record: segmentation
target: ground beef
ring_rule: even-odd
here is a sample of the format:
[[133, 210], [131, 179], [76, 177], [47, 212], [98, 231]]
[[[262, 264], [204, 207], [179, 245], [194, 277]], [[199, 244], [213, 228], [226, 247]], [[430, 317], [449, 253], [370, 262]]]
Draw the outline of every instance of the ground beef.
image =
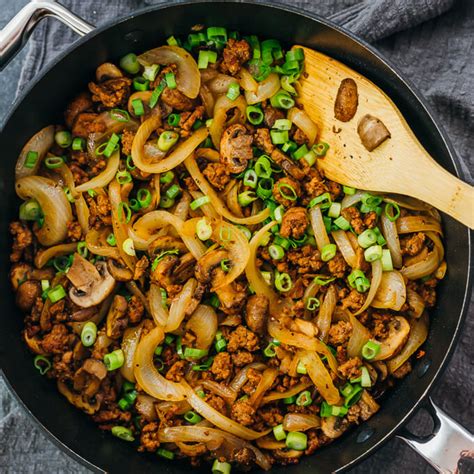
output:
[[141, 430], [140, 443], [142, 450], [150, 452], [156, 452], [156, 451], [160, 445], [158, 433], [159, 431], [159, 424], [156, 422], [150, 422], [152, 423], [145, 424]]
[[313, 176], [307, 181], [303, 185], [303, 186], [309, 200], [310, 199], [314, 198], [328, 192], [328, 188], [322, 179], [316, 176]]
[[259, 349], [259, 340], [257, 335], [240, 324], [234, 331], [230, 333], [227, 343], [227, 350], [232, 353], [236, 352], [240, 349], [245, 349], [251, 352], [255, 351]]
[[232, 363], [237, 367], [242, 367], [253, 362], [254, 361], [254, 357], [252, 353], [244, 350], [245, 351], [239, 351], [233, 354], [232, 355]]
[[378, 217], [375, 211], [371, 211], [367, 213], [366, 213], [363, 220], [364, 224], [367, 228], [372, 229], [376, 227]]
[[331, 199], [334, 201], [339, 197], [342, 191], [342, 187], [340, 184], [330, 180], [326, 180], [326, 185], [331, 196]]
[[60, 354], [66, 351], [71, 348], [73, 343], [74, 343], [75, 337], [74, 335], [68, 333], [66, 326], [62, 324], [58, 324], [53, 326], [51, 332], [46, 335], [41, 342], [42, 349], [49, 354]]
[[365, 230], [365, 226], [363, 220], [359, 211], [356, 207], [352, 206], [345, 209], [343, 209], [341, 213], [343, 217], [349, 221], [352, 227], [357, 234], [361, 233]]
[[149, 265], [149, 261], [146, 255], [143, 255], [138, 261], [135, 266], [133, 278], [133, 280], [139, 280], [145, 273]]
[[338, 371], [344, 378], [349, 379], [357, 378], [361, 376], [361, 372], [360, 368], [362, 364], [362, 360], [358, 357], [350, 359], [338, 367]]
[[[299, 197], [301, 194], [301, 188], [299, 182], [289, 177], [284, 177], [275, 182], [272, 193], [274, 198], [278, 203], [283, 205], [284, 207], [288, 207], [292, 206], [296, 203], [296, 199], [289, 199], [284, 196], [293, 197], [296, 193], [296, 197]], [[294, 191], [294, 193], [291, 191], [290, 186]]]
[[436, 292], [434, 287], [431, 287], [426, 284], [422, 286], [421, 290], [420, 295], [423, 299], [427, 307], [433, 307], [436, 303]]
[[250, 59], [251, 55], [251, 46], [244, 40], [237, 40], [230, 38], [227, 42], [226, 46], [223, 51], [223, 59], [220, 65], [220, 69], [223, 73], [232, 75], [233, 76], [237, 74], [240, 70], [242, 65]]
[[92, 94], [92, 100], [95, 102], [99, 102], [108, 108], [118, 107], [125, 104], [127, 99], [130, 94], [130, 87], [132, 82], [129, 78], [122, 77], [110, 79], [99, 84], [92, 82], [89, 83], [89, 89]]
[[285, 115], [283, 111], [279, 109], [273, 107], [269, 105], [266, 105], [263, 110], [264, 112], [264, 125], [270, 129], [274, 126], [276, 120], [283, 119], [285, 118]]
[[106, 130], [106, 126], [98, 114], [94, 113], [84, 113], [79, 114], [76, 119], [72, 128], [72, 135], [80, 137], [87, 138], [89, 134], [94, 133], [102, 133]]
[[401, 379], [405, 377], [408, 373], [410, 373], [412, 369], [412, 365], [410, 361], [411, 360], [408, 360], [402, 364], [399, 368], [392, 373], [392, 376], [397, 379]]
[[299, 145], [308, 144], [308, 138], [302, 130], [298, 128], [296, 128], [292, 136], [293, 141], [297, 143]]
[[68, 319], [68, 315], [66, 311], [65, 310], [65, 303], [67, 302], [63, 299], [51, 305], [49, 309], [49, 313], [51, 317], [51, 320], [55, 322], [63, 322], [67, 320]]
[[269, 155], [274, 151], [275, 147], [272, 142], [269, 129], [265, 128], [260, 128], [255, 130], [254, 137], [254, 145], [265, 152], [265, 153]]
[[127, 311], [127, 315], [129, 320], [131, 324], [136, 324], [140, 322], [143, 316], [144, 312], [144, 306], [140, 299], [137, 296], [133, 295], [128, 302]]
[[212, 407], [221, 413], [225, 415], [227, 414], [227, 409], [225, 401], [220, 397], [217, 395], [211, 394], [207, 394], [204, 400]]
[[211, 372], [214, 376], [217, 381], [225, 380], [229, 378], [232, 373], [232, 366], [231, 357], [229, 353], [225, 352], [221, 352], [216, 355], [213, 361], [211, 368]]
[[[132, 414], [127, 411], [122, 411], [116, 407], [111, 409], [105, 409], [101, 410], [96, 414], [92, 418], [94, 422], [101, 424], [110, 424], [114, 425], [119, 424], [128, 424], [131, 420]], [[111, 426], [103, 426], [102, 428], [108, 429]]]
[[104, 225], [111, 225], [111, 215], [110, 217], [111, 209], [110, 202], [107, 196], [102, 194], [97, 194], [98, 195], [94, 198], [87, 195], [86, 198], [90, 213], [89, 218], [89, 224], [90, 226], [98, 229]]
[[84, 112], [92, 108], [93, 104], [90, 94], [87, 92], [82, 92], [72, 101], [70, 102], [65, 111], [65, 122], [68, 128], [72, 128], [76, 119], [80, 113]]
[[371, 319], [371, 327], [373, 335], [376, 339], [384, 339], [388, 336], [389, 332], [389, 324], [392, 318], [390, 314], [383, 314], [373, 313]]
[[191, 112], [184, 112], [180, 114], [180, 120], [178, 125], [182, 130], [190, 132], [197, 120], [202, 120], [205, 110], [203, 106], [198, 106]]
[[166, 379], [176, 382], [179, 382], [184, 376], [187, 364], [188, 363], [184, 360], [179, 360], [173, 364], [166, 374]]
[[81, 240], [82, 234], [82, 229], [78, 221], [71, 221], [67, 223], [67, 238], [72, 242], [77, 242]]
[[262, 377], [262, 373], [257, 370], [252, 368], [249, 368], [247, 372], [247, 380], [243, 387], [242, 388], [243, 392], [247, 394], [247, 395], [251, 395], [255, 390], [259, 383]]
[[13, 237], [12, 250], [10, 257], [10, 262], [17, 262], [21, 259], [26, 248], [32, 244], [33, 240], [33, 235], [30, 229], [24, 224], [17, 221], [10, 223], [9, 228], [10, 232]]
[[236, 450], [233, 454], [233, 460], [237, 463], [242, 466], [247, 467], [251, 466], [255, 461], [255, 454], [253, 450], [247, 447], [243, 447], [243, 448]]
[[222, 163], [209, 163], [203, 171], [204, 175], [213, 187], [220, 191], [222, 191], [229, 182], [230, 181], [230, 177], [228, 169], [226, 165]]
[[331, 325], [328, 335], [328, 343], [333, 346], [344, 345], [349, 341], [352, 331], [352, 327], [350, 323], [342, 321], [340, 321], [335, 324]]
[[400, 242], [402, 253], [404, 255], [414, 256], [419, 254], [424, 247], [425, 242], [426, 238], [425, 234], [421, 232], [412, 235], [408, 237], [401, 239]]
[[348, 268], [346, 262], [341, 253], [338, 252], [335, 257], [328, 261], [327, 266], [330, 273], [338, 278], [343, 278], [345, 273]]
[[194, 104], [193, 100], [189, 98], [177, 89], [171, 89], [167, 87], [162, 91], [161, 97], [161, 101], [172, 108], [180, 112], [193, 110]]
[[249, 426], [249, 425], [253, 424], [255, 415], [255, 408], [249, 403], [247, 399], [239, 399], [232, 405], [231, 412], [231, 418], [241, 424], [245, 426]]
[[294, 207], [287, 210], [283, 216], [280, 231], [280, 236], [287, 238], [301, 239], [305, 233], [309, 223], [306, 211], [306, 209], [302, 207]]
[[359, 293], [356, 289], [352, 289], [347, 297], [342, 300], [342, 309], [357, 310], [361, 308], [365, 300], [366, 296], [364, 293]]
[[130, 130], [124, 129], [122, 133], [122, 139], [121, 137], [122, 147], [122, 153], [126, 155], [131, 155], [131, 152], [133, 141], [136, 133]]
[[283, 415], [280, 408], [276, 406], [265, 406], [258, 410], [258, 414], [263, 421], [264, 421], [267, 426], [272, 427], [282, 423], [283, 421]]
[[288, 262], [295, 266], [299, 274], [312, 273], [319, 271], [324, 265], [324, 262], [321, 260], [320, 253], [316, 248], [310, 245], [305, 245], [299, 248], [289, 250], [286, 255]]

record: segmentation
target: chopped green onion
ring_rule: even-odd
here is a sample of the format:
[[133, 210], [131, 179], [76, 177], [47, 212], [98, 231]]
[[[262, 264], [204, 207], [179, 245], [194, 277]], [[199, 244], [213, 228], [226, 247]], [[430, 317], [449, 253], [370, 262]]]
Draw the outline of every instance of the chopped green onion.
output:
[[131, 218], [132, 212], [128, 204], [123, 201], [119, 203], [118, 210], [118, 218], [121, 224], [122, 223], [126, 223], [128, 224]]
[[282, 151], [285, 153], [293, 153], [296, 149], [297, 151], [298, 146], [295, 142], [291, 141], [289, 141], [282, 145]]
[[354, 288], [355, 288], [355, 281], [360, 278], [365, 278], [365, 276], [364, 272], [358, 269], [355, 269], [350, 273], [348, 277], [348, 281], [351, 287]]
[[140, 210], [141, 208], [141, 206], [137, 199], [133, 198], [129, 200], [129, 206], [132, 211], [136, 212]]
[[273, 244], [269, 246], [268, 251], [272, 259], [277, 260], [279, 260], [284, 257], [285, 253], [285, 251], [282, 246], [275, 244]]
[[168, 88], [171, 89], [176, 89], [177, 86], [176, 81], [175, 74], [172, 72], [169, 72], [165, 73], [164, 79]]
[[342, 206], [341, 203], [337, 203], [335, 202], [333, 203], [332, 203], [328, 211], [328, 216], [331, 217], [335, 219], [339, 217], [340, 215]]
[[228, 90], [226, 95], [227, 97], [228, 98], [233, 101], [237, 99], [240, 95], [240, 87], [238, 83], [236, 82], [229, 84]]
[[107, 244], [111, 246], [116, 246], [116, 239], [114, 234], [112, 233], [111, 233], [107, 236], [106, 240]]
[[34, 359], [34, 367], [38, 370], [41, 375], [44, 375], [51, 369], [52, 365], [48, 358], [42, 355], [36, 355]]
[[334, 244], [326, 244], [322, 249], [321, 253], [321, 257], [322, 261], [326, 262], [330, 260], [335, 257], [337, 250], [337, 246]]
[[277, 119], [274, 123], [273, 127], [271, 128], [284, 131], [287, 130], [287, 131], [291, 130], [292, 124], [292, 122], [288, 119]]
[[322, 286], [326, 285], [330, 283], [336, 279], [336, 277], [322, 277], [318, 276], [314, 278], [314, 282], [319, 285]]
[[190, 423], [192, 424], [196, 424], [200, 422], [202, 419], [202, 417], [193, 411], [189, 411], [184, 414], [184, 419]]
[[267, 271], [262, 271], [260, 272], [263, 278], [268, 285], [271, 285], [272, 283], [272, 273]]
[[70, 189], [68, 187], [64, 187], [63, 189], [65, 194], [67, 198], [70, 203], [74, 203], [75, 201], [75, 200]]
[[166, 152], [170, 150], [177, 142], [179, 138], [179, 134], [177, 132], [171, 131], [165, 131], [160, 134], [160, 135], [158, 139], [158, 147], [162, 152]]
[[72, 255], [67, 255], [69, 256], [62, 255], [64, 256], [58, 256], [53, 259], [53, 265], [58, 272], [61, 272], [66, 273], [72, 264]]
[[[285, 212], [284, 206], [280, 205], [276, 207], [273, 212], [274, 219], [279, 223], [281, 223]], [[285, 240], [287, 240], [286, 238]]]
[[116, 108], [110, 110], [109, 114], [111, 118], [119, 122], [129, 122], [130, 120], [130, 116], [128, 112], [128, 111], [122, 109]]
[[216, 43], [226, 43], [228, 38], [227, 32], [226, 28], [222, 27], [210, 27], [208, 28], [207, 29], [207, 39]]
[[278, 60], [283, 59], [283, 54], [281, 46], [278, 40], [272, 39], [267, 39], [269, 40], [264, 40], [261, 44], [262, 59], [265, 64], [270, 65], [272, 64], [274, 60]]
[[361, 377], [361, 386], [365, 388], [371, 387], [372, 384], [369, 372], [367, 368], [368, 367], [362, 366], [361, 369], [362, 374]]
[[348, 411], [348, 408], [345, 406], [331, 406], [332, 416], [337, 416], [342, 417], [346, 415]]
[[167, 44], [171, 46], [180, 46], [180, 41], [173, 36], [169, 36], [171, 37], [167, 38]]
[[217, 459], [215, 459], [213, 464], [212, 467], [212, 474], [230, 474], [231, 470], [231, 464], [227, 462], [221, 462]]
[[385, 271], [392, 271], [393, 269], [393, 264], [391, 254], [389, 249], [384, 249], [383, 248], [381, 261], [382, 265], [382, 270]]
[[24, 164], [24, 167], [30, 169], [34, 168], [38, 160], [39, 156], [38, 152], [34, 151], [28, 151]]
[[49, 169], [56, 169], [61, 167], [64, 163], [64, 158], [55, 156], [56, 157], [50, 157], [46, 158], [44, 162], [46, 167]]
[[285, 75], [280, 78], [280, 80], [281, 88], [287, 92], [288, 92], [293, 95], [297, 95], [297, 92], [295, 88], [292, 84], [295, 82], [296, 78], [292, 75]]
[[159, 345], [161, 346], [157, 346], [154, 352], [154, 355], [159, 356], [161, 356], [163, 351], [163, 346]]
[[212, 235], [212, 229], [211, 225], [207, 222], [206, 218], [202, 218], [197, 222], [196, 227], [196, 234], [200, 240], [204, 241], [209, 239]]
[[258, 198], [255, 193], [256, 192], [250, 191], [245, 191], [243, 192], [238, 194], [238, 202], [240, 206], [245, 207], [252, 203], [254, 201]]
[[275, 288], [281, 292], [286, 292], [290, 291], [293, 286], [293, 283], [289, 274], [287, 273], [276, 273], [275, 276]]
[[103, 360], [106, 367], [108, 371], [112, 371], [117, 369], [123, 366], [124, 362], [124, 354], [122, 350], [123, 349], [118, 349], [110, 353], [106, 354], [105, 353]]
[[166, 86], [166, 82], [165, 81], [161, 81], [155, 88], [150, 98], [149, 104], [150, 108], [151, 108], [155, 107], [162, 93]]
[[140, 188], [137, 193], [137, 199], [141, 207], [142, 208], [146, 208], [151, 204], [152, 200], [152, 195], [150, 191], [148, 189], [144, 188]]
[[245, 236], [247, 240], [250, 240], [252, 236], [252, 232], [246, 227], [242, 225], [236, 225], [236, 226]]
[[366, 359], [366, 360], [370, 360], [374, 359], [379, 352], [381, 347], [379, 343], [372, 341], [369, 340], [362, 348], [362, 357]]
[[207, 196], [202, 196], [198, 198], [191, 202], [190, 207], [193, 211], [204, 205], [209, 203], [210, 202], [210, 198]]
[[373, 245], [377, 242], [377, 236], [375, 232], [371, 229], [367, 229], [358, 236], [357, 238], [359, 245], [363, 248], [367, 248]]
[[38, 202], [33, 199], [29, 199], [31, 200], [26, 201], [20, 205], [19, 212], [19, 218], [22, 220], [26, 220], [35, 221], [43, 216], [42, 210]]
[[135, 77], [133, 81], [133, 88], [138, 91], [146, 91], [148, 90], [150, 81], [143, 77]]
[[307, 163], [309, 166], [313, 166], [314, 165], [316, 161], [316, 156], [315, 154], [311, 149], [303, 158]]
[[385, 206], [385, 214], [390, 221], [395, 222], [400, 216], [400, 208], [398, 204], [394, 203], [387, 202]]
[[271, 178], [263, 178], [258, 181], [257, 191], [256, 192], [257, 196], [264, 200], [272, 196], [272, 191], [274, 183], [274, 180]]
[[223, 338], [216, 340], [215, 346], [216, 352], [219, 353], [225, 350], [227, 346], [227, 343], [225, 339]]
[[132, 181], [132, 177], [128, 171], [126, 170], [119, 170], [116, 174], [116, 176], [115, 176], [118, 183], [122, 185], [129, 183]]
[[84, 139], [80, 137], [77, 137], [73, 139], [72, 144], [72, 150], [77, 151], [83, 151], [85, 143], [85, 141]]
[[314, 297], [309, 297], [306, 302], [306, 309], [310, 311], [313, 311], [319, 307], [320, 307], [320, 301], [318, 298]]
[[145, 111], [144, 106], [142, 100], [137, 98], [138, 99], [133, 99], [131, 102], [134, 112], [135, 116], [139, 117], [140, 116], [144, 115]]
[[230, 260], [228, 259], [222, 259], [220, 263], [221, 269], [225, 272], [229, 272], [230, 270], [230, 265], [229, 267]]
[[78, 242], [77, 247], [77, 253], [81, 256], [85, 258], [86, 258], [88, 254], [88, 250], [87, 245], [85, 241], [80, 241], [82, 242]]
[[382, 247], [379, 245], [373, 245], [365, 250], [364, 253], [364, 257], [367, 262], [373, 262], [373, 261], [381, 259], [383, 254]]
[[307, 406], [311, 405], [313, 400], [310, 393], [307, 389], [299, 394], [296, 400], [296, 405], [299, 406]]
[[171, 451], [161, 447], [157, 449], [156, 454], [159, 456], [169, 460], [173, 460], [175, 456], [175, 454]]
[[130, 74], [136, 74], [138, 73], [140, 69], [140, 65], [138, 61], [137, 56], [133, 53], [129, 53], [120, 59], [120, 67], [125, 71]]
[[145, 66], [143, 74], [143, 77], [151, 82], [155, 80], [160, 68], [160, 66], [156, 64], [152, 64], [152, 65]]
[[105, 142], [100, 145], [96, 148], [95, 153], [97, 155], [103, 155], [109, 158], [116, 149], [117, 149], [120, 138], [117, 134], [113, 133], [109, 139], [108, 142]]
[[209, 63], [215, 63], [217, 60], [217, 53], [213, 51], [201, 50], [200, 52], [199, 50], [198, 63], [198, 68], [201, 69], [205, 69], [208, 67]]
[[[354, 385], [352, 390], [349, 394], [345, 396], [345, 403], [344, 403], [346, 410], [344, 414], [344, 411], [337, 416], [343, 416], [347, 413], [347, 409], [356, 403], [360, 398], [361, 397], [363, 388], [359, 385]], [[333, 407], [333, 415], [335, 415], [334, 408], [336, 407]]]
[[166, 209], [170, 208], [175, 204], [175, 200], [170, 198], [166, 196], [162, 196], [160, 199], [160, 207]]
[[338, 218], [334, 220], [334, 224], [339, 228], [343, 230], [349, 230], [350, 228], [350, 224], [343, 216], [339, 216]]
[[168, 184], [172, 182], [174, 178], [174, 172], [170, 170], [160, 176], [160, 183], [164, 184]]
[[181, 192], [181, 188], [176, 184], [174, 184], [168, 188], [165, 193], [167, 197], [171, 199], [175, 199]]
[[356, 189], [352, 187], [347, 186], [343, 186], [343, 192], [347, 195], [354, 195], [356, 193]]
[[293, 158], [297, 160], [299, 160], [305, 156], [309, 151], [305, 143], [298, 148], [298, 149], [293, 152]]
[[250, 169], [245, 172], [243, 182], [244, 185], [253, 188], [255, 188], [257, 183], [257, 175], [255, 171], [251, 169]]
[[273, 427], [273, 432], [274, 436], [277, 441], [281, 441], [285, 439], [286, 437], [287, 436], [282, 424], [276, 425], [278, 426]]
[[325, 418], [333, 416], [332, 413], [332, 406], [330, 405], [325, 401], [324, 401], [321, 403], [320, 412], [319, 414], [321, 418]]
[[253, 105], [250, 105], [246, 107], [246, 115], [249, 122], [253, 125], [259, 125], [263, 122], [264, 118], [264, 114], [261, 108], [257, 106]]
[[370, 287], [370, 282], [367, 278], [363, 277], [365, 278], [360, 278], [356, 279], [355, 284], [356, 290], [361, 293], [365, 293]]
[[297, 365], [296, 372], [299, 374], [307, 374], [307, 370], [305, 365], [300, 361], [299, 361]]
[[382, 198], [378, 196], [374, 196], [368, 193], [364, 193], [362, 196], [361, 200], [362, 204], [366, 206], [368, 210], [369, 209], [372, 210], [376, 208], [382, 201]]
[[81, 339], [82, 343], [85, 347], [89, 347], [93, 345], [96, 339], [97, 335], [97, 327], [95, 323], [91, 321], [88, 321], [83, 327], [81, 333]]
[[271, 130], [270, 132], [272, 143], [275, 145], [282, 145], [289, 141], [288, 131], [286, 130]]
[[135, 256], [136, 254], [133, 240], [130, 238], [126, 238], [128, 239], [125, 239], [122, 245], [122, 248], [125, 253], [130, 256]]
[[51, 302], [53, 304], [59, 301], [65, 297], [66, 297], [66, 292], [62, 285], [57, 285], [48, 292], [47, 296]]
[[[294, 201], [296, 200], [298, 196], [295, 189], [291, 185], [284, 183], [278, 183], [277, 187], [279, 192], [283, 198], [288, 200], [290, 201]], [[284, 191], [288, 189], [288, 193]]]
[[272, 342], [270, 342], [264, 350], [263, 352], [265, 356], [270, 358], [276, 356], [276, 352], [274, 348], [276, 347], [274, 343]]
[[322, 210], [330, 208], [332, 201], [329, 191], [318, 196], [310, 201], [309, 206], [310, 208], [316, 206], [314, 205], [319, 205], [319, 206]]
[[295, 104], [295, 100], [285, 91], [281, 90], [273, 96], [270, 100], [272, 106], [277, 108], [288, 109], [292, 108]]
[[88, 189], [87, 192], [90, 197], [93, 198], [97, 195], [97, 192], [93, 189]]
[[255, 172], [259, 178], [270, 178], [273, 172], [271, 167], [271, 163], [269, 157], [265, 155], [261, 155], [257, 160], [254, 167], [255, 171]]
[[167, 119], [168, 125], [173, 126], [171, 127], [176, 127], [179, 125], [181, 118], [180, 114], [174, 113], [173, 113], [169, 115]]
[[329, 148], [329, 144], [322, 142], [319, 143], [314, 145], [313, 145], [312, 149], [316, 155], [316, 156], [320, 157], [324, 157], [326, 154]]
[[300, 432], [289, 432], [286, 438], [286, 447], [293, 450], [304, 451], [307, 447], [307, 434]]
[[286, 404], [294, 404], [296, 400], [296, 396], [293, 396], [289, 397], [283, 398], [283, 403]]

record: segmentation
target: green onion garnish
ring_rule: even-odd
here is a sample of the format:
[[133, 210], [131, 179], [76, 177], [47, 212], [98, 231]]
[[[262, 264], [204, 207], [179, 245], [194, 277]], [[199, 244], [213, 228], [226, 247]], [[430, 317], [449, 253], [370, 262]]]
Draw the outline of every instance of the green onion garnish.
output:
[[299, 394], [295, 402], [297, 406], [307, 406], [311, 405], [313, 400], [312, 399], [311, 394], [307, 389]]
[[261, 108], [257, 106], [253, 105], [249, 105], [246, 109], [246, 115], [249, 122], [253, 125], [259, 125], [263, 122], [264, 118], [264, 114]]
[[138, 99], [134, 99], [131, 101], [132, 107], [134, 111], [135, 116], [139, 117], [140, 116], [144, 115], [145, 111], [144, 106], [142, 100], [137, 98]]
[[275, 283], [274, 283], [277, 290], [281, 292], [286, 292], [290, 291], [293, 286], [293, 283], [291, 278], [289, 274], [287, 273], [282, 273], [276, 272], [275, 275]]
[[134, 53], [130, 53], [121, 58], [119, 63], [121, 68], [126, 72], [130, 74], [136, 74], [138, 73], [140, 69], [140, 65], [138, 61], [137, 57]]
[[202, 421], [202, 417], [193, 411], [189, 411], [184, 414], [184, 419], [188, 422], [192, 424], [196, 424]]
[[181, 117], [180, 114], [174, 113], [173, 113], [169, 115], [167, 119], [168, 125], [173, 126], [171, 127], [176, 127], [179, 125]]
[[158, 147], [161, 151], [166, 152], [170, 150], [177, 142], [179, 138], [179, 134], [173, 131], [165, 131], [160, 134], [160, 135], [158, 139]]
[[198, 198], [191, 202], [190, 207], [190, 209], [194, 211], [198, 209], [200, 207], [210, 202], [210, 198], [207, 196], [202, 196]]
[[137, 200], [140, 205], [141, 208], [146, 208], [151, 204], [152, 200], [152, 195], [150, 191], [148, 189], [144, 188], [140, 188], [137, 193]]
[[68, 148], [72, 143], [72, 136], [70, 132], [66, 131], [57, 131], [55, 135], [55, 142], [62, 148]]
[[62, 299], [66, 296], [66, 292], [62, 286], [63, 285], [57, 285], [48, 292], [47, 296], [51, 302], [53, 304]]
[[337, 246], [334, 244], [327, 244], [322, 248], [321, 255], [321, 260], [325, 262], [329, 261], [330, 260], [335, 257], [337, 250]]
[[106, 354], [105, 354], [103, 359], [104, 363], [105, 364], [108, 371], [112, 371], [117, 369], [123, 366], [124, 362], [124, 354], [122, 350], [123, 349], [118, 349], [110, 353]]
[[125, 441], [129, 441], [130, 442], [134, 441], [133, 433], [132, 433], [131, 429], [121, 426], [115, 426], [111, 428], [111, 433], [115, 436]]
[[313, 311], [319, 307], [320, 307], [320, 302], [318, 298], [314, 297], [309, 297], [306, 302], [306, 309], [310, 311]]
[[135, 77], [133, 81], [133, 88], [138, 91], [146, 91], [148, 90], [150, 81], [146, 79], [143, 77]]
[[44, 375], [51, 369], [52, 365], [48, 358], [42, 355], [36, 355], [34, 359], [34, 367], [39, 371], [41, 375]]
[[96, 339], [97, 335], [97, 327], [95, 323], [91, 321], [88, 321], [83, 327], [81, 333], [81, 340], [82, 344], [86, 347], [89, 347], [93, 345]]
[[361, 352], [363, 357], [367, 360], [371, 360], [375, 358], [376, 356], [380, 351], [380, 344], [374, 341], [369, 340], [362, 348]]
[[39, 156], [38, 152], [34, 151], [28, 151], [25, 159], [24, 166], [25, 168], [29, 168], [30, 169], [34, 168], [38, 160]]
[[307, 434], [300, 432], [288, 432], [286, 439], [286, 448], [292, 449], [300, 451], [304, 451], [307, 447]]

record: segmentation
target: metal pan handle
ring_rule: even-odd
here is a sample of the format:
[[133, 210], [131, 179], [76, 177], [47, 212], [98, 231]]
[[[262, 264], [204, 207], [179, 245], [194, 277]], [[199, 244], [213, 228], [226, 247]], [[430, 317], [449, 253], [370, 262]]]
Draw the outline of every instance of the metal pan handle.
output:
[[437, 406], [436, 406], [430, 398], [424, 407], [430, 415], [434, 423], [433, 430], [431, 434], [424, 436], [416, 436], [405, 428], [397, 436], [403, 440], [429, 463], [439, 472], [448, 474], [473, 472], [472, 469], [474, 465], [474, 436]]
[[94, 26], [75, 15], [65, 7], [59, 4], [54, 0], [33, 0], [24, 6], [6, 26], [0, 31], [0, 72], [4, 68], [15, 55], [19, 52], [26, 42], [36, 26], [44, 17], [51, 16], [57, 18], [77, 33], [82, 36], [92, 31]]

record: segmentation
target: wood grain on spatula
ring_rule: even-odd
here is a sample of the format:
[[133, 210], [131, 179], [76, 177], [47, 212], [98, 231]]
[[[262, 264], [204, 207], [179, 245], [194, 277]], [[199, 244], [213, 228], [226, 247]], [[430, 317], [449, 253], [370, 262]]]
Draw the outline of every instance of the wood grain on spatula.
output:
[[[430, 204], [471, 228], [474, 228], [474, 188], [463, 182], [438, 165], [419, 142], [396, 106], [386, 94], [368, 79], [336, 60], [316, 51], [303, 47], [305, 55], [305, 74], [298, 89], [300, 102], [304, 105], [304, 109], [320, 129], [319, 140], [328, 143], [330, 147], [325, 157], [317, 162], [328, 178], [352, 187], [368, 190], [403, 194], [417, 198]], [[334, 106], [340, 84], [345, 78], [351, 78], [356, 82], [358, 90], [358, 107], [355, 115], [349, 122], [341, 122], [334, 117]], [[370, 152], [363, 145], [357, 131], [358, 123], [367, 113], [382, 120], [392, 136]]]

